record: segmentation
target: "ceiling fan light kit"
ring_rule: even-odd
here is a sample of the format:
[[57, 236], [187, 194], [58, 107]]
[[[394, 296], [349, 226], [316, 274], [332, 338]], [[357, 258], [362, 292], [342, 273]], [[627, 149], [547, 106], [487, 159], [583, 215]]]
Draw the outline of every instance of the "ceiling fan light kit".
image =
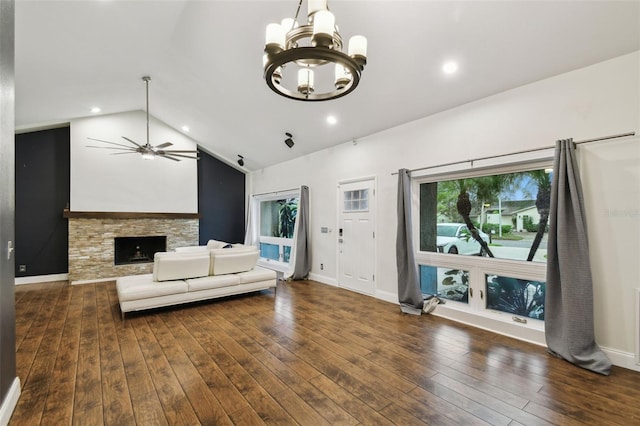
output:
[[[342, 52], [343, 41], [335, 21], [335, 16], [329, 11], [326, 0], [308, 0], [307, 21], [300, 26], [297, 21], [303, 0], [299, 0], [295, 17], [283, 19], [281, 23], [272, 23], [267, 26], [263, 62], [265, 80], [270, 89], [282, 96], [292, 99], [304, 101], [321, 101], [339, 98], [351, 92], [357, 87], [367, 60], [367, 39], [359, 34], [350, 38], [347, 53]], [[292, 76], [288, 77], [284, 74], [287, 68], [297, 69], [297, 79]], [[333, 72], [327, 72], [326, 67], [333, 67]], [[317, 85], [322, 76], [324, 85]], [[327, 84], [326, 79], [334, 80]]]
[[150, 145], [149, 118], [149, 82], [151, 79], [148, 75], [141, 78], [144, 81], [146, 89], [146, 143], [143, 145], [139, 144], [128, 137], [122, 136], [124, 140], [132, 144], [133, 146], [123, 144], [94, 138], [87, 138], [110, 146], [97, 146], [87, 145], [87, 147], [94, 148], [108, 149], [122, 151], [111, 154], [113, 155], [139, 153], [144, 160], [152, 160], [158, 157], [169, 159], [175, 161], [181, 161], [180, 158], [199, 160], [198, 154], [198, 150], [170, 150], [164, 149], [174, 145], [170, 142], [165, 142], [156, 146]]

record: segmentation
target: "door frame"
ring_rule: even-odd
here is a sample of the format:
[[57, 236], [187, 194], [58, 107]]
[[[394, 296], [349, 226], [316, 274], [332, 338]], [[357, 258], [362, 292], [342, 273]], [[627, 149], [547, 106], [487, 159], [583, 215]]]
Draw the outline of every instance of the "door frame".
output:
[[[341, 185], [363, 182], [372, 181], [374, 193], [373, 201], [374, 205], [374, 210], [372, 215], [372, 219], [374, 222], [374, 232], [375, 236], [373, 244], [373, 257], [374, 291], [372, 295], [374, 298], [378, 288], [376, 278], [378, 276], [377, 267], [377, 255], [378, 227], [377, 215], [378, 210], [377, 197], [378, 192], [377, 187], [377, 175], [368, 175], [366, 176], [338, 180], [336, 187], [336, 230], [339, 229], [341, 212], [342, 207], [341, 200]], [[340, 278], [341, 271], [340, 266], [339, 232], [335, 232], [336, 236], [334, 242], [336, 273], [336, 286], [340, 288], [346, 288], [341, 285]], [[355, 290], [348, 289], [348, 290], [353, 291]]]

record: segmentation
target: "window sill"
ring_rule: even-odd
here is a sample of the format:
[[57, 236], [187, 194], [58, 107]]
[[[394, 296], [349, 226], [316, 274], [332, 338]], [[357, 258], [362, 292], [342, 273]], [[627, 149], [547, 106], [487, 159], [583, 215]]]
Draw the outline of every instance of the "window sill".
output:
[[265, 268], [277, 271], [282, 273], [287, 272], [289, 268], [289, 264], [283, 262], [261, 258], [257, 261], [257, 265]]
[[432, 314], [438, 316], [468, 325], [538, 345], [546, 347], [546, 343], [544, 329], [544, 322], [534, 319], [527, 318], [527, 324], [517, 323], [512, 320], [513, 314], [490, 311], [481, 312], [474, 310], [463, 304], [446, 300], [446, 304], [438, 305]]

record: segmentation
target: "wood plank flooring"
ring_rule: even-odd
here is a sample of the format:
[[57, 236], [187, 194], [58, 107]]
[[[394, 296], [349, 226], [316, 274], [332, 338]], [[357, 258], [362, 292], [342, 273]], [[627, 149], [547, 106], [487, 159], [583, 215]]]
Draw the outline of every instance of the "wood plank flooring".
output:
[[23, 391], [9, 425], [258, 425], [262, 424], [339, 425], [529, 425], [640, 424], [640, 373], [615, 367], [609, 377], [599, 376], [549, 356], [542, 348], [432, 316], [403, 316], [396, 305], [310, 281], [278, 284], [277, 296], [271, 291], [173, 308], [130, 314], [121, 322], [114, 282], [69, 286], [66, 282], [16, 286], [17, 369]]

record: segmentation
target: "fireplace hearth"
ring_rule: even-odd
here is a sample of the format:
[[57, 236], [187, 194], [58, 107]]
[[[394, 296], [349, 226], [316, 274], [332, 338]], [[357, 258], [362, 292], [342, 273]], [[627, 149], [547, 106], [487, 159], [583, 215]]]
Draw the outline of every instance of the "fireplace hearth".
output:
[[155, 252], [162, 252], [166, 251], [166, 236], [144, 236], [140, 237], [118, 237], [114, 238], [114, 265], [125, 265], [143, 263], [153, 263]]

